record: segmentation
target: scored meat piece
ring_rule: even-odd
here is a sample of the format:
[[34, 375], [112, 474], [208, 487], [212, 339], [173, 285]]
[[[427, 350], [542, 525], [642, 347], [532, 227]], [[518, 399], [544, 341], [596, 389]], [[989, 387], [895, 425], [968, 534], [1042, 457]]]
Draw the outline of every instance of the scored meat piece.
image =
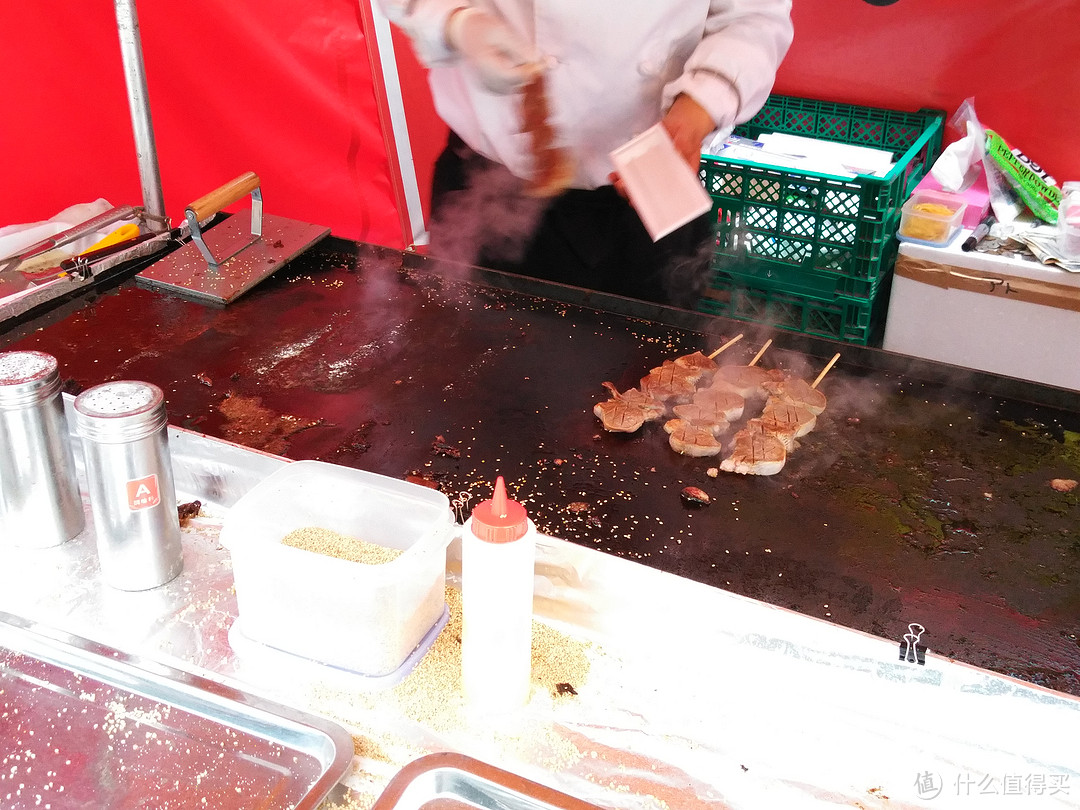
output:
[[705, 388], [697, 391], [690, 404], [698, 405], [704, 408], [715, 410], [725, 421], [732, 422], [742, 417], [745, 406], [745, 399], [741, 396], [732, 391], [715, 388]]
[[765, 420], [761, 418], [755, 418], [747, 421], [743, 430], [771, 435], [780, 440], [788, 454], [796, 449], [796, 429], [786, 424], [781, 424], [776, 420]]
[[719, 426], [707, 424], [695, 424], [683, 419], [672, 419], [664, 423], [664, 430], [669, 433], [669, 445], [679, 454], [697, 457], [715, 456], [719, 454], [723, 446], [717, 438], [717, 434], [720, 430]]
[[762, 387], [772, 396], [788, 401], [805, 408], [815, 415], [821, 414], [825, 410], [827, 402], [825, 395], [801, 378], [787, 378], [781, 381], [766, 381]]
[[764, 407], [760, 418], [766, 429], [775, 429], [788, 428], [793, 429], [796, 438], [804, 436], [813, 430], [816, 425], [816, 415], [804, 407], [795, 403], [775, 397], [769, 397]]
[[692, 402], [675, 405], [672, 410], [676, 418], [695, 424], [704, 425], [715, 425], [719, 428], [726, 430], [730, 422], [738, 418], [741, 414], [742, 409], [741, 402], [738, 408], [739, 414], [732, 417], [732, 409], [716, 398], [704, 398], [700, 400], [696, 397]]
[[690, 354], [677, 357], [673, 362], [678, 366], [701, 372], [700, 382], [712, 377], [718, 367], [715, 361], [700, 351], [697, 351]]
[[733, 448], [729, 456], [720, 462], [720, 469], [725, 471], [753, 475], [772, 475], [778, 473], [783, 467], [786, 461], [786, 451], [780, 439], [766, 432], [750, 429], [744, 429], [735, 434]]
[[765, 369], [758, 366], [736, 365], [719, 367], [713, 377], [711, 388], [732, 391], [746, 398], [757, 397], [765, 395], [764, 384], [771, 381], [779, 381], [783, 379], [783, 374], [777, 369]]
[[697, 383], [703, 373], [699, 370], [678, 365], [675, 361], [665, 360], [661, 366], [651, 369], [648, 375], [642, 378], [639, 383], [641, 391], [659, 402], [689, 402], [697, 390]]
[[604, 428], [610, 432], [633, 432], [641, 428], [644, 422], [656, 419], [664, 414], [664, 406], [637, 389], [631, 388], [621, 394], [612, 383], [605, 381], [602, 385], [612, 393], [610, 400], [595, 404], [593, 412], [602, 421]]

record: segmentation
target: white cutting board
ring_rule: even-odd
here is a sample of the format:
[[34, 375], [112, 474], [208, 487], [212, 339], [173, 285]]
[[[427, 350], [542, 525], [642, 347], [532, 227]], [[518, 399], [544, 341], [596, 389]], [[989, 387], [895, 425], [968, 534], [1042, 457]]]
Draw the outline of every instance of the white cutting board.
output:
[[697, 174], [682, 158], [662, 124], [656, 124], [612, 152], [610, 156], [625, 187], [628, 198], [640, 217], [651, 238], [656, 241], [709, 210], [712, 203]]

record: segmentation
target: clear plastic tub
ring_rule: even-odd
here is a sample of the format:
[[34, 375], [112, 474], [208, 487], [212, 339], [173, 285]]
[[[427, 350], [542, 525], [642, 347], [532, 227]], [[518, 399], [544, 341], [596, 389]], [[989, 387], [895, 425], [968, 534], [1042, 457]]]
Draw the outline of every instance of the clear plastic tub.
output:
[[1071, 262], [1080, 262], [1080, 182], [1074, 181], [1068, 181], [1062, 185], [1063, 197], [1059, 207], [1058, 227], [1059, 225], [1058, 245], [1064, 259]]
[[897, 235], [901, 240], [934, 246], [944, 246], [950, 243], [960, 229], [966, 207], [966, 201], [961, 197], [951, 193], [926, 190], [916, 190], [902, 207], [900, 227]]
[[[225, 519], [220, 539], [232, 554], [240, 626], [245, 638], [303, 657], [375, 678], [393, 673], [405, 662], [443, 615], [446, 549], [456, 529], [447, 497], [435, 490], [361, 470], [315, 461], [298, 461], [283, 467], [258, 484], [234, 505]], [[354, 562], [282, 544], [281, 540], [293, 530], [311, 527], [321, 528], [404, 552], [394, 560], [376, 565]]]

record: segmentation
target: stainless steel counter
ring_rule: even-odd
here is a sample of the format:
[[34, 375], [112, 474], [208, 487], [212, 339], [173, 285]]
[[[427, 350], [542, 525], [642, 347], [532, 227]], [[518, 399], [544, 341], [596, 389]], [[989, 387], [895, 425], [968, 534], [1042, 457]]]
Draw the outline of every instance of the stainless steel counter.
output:
[[109, 808], [113, 810], [142, 807], [182, 810], [196, 806], [265, 809], [268, 796], [279, 806], [313, 810], [333, 790], [352, 760], [353, 739], [335, 724], [195, 675], [0, 612], [0, 749], [4, 754], [0, 788], [6, 810], [38, 807]]
[[[227, 639], [236, 615], [229, 554], [216, 537], [237, 497], [286, 460], [174, 428], [170, 440], [181, 499], [201, 499], [204, 511], [183, 532], [185, 567], [178, 579], [152, 592], [128, 593], [107, 589], [98, 576], [92, 528], [62, 547], [39, 550], [0, 548], [0, 609], [341, 722], [359, 740], [382, 740], [380, 756], [360, 748], [345, 782], [361, 807], [385, 787], [400, 767], [426, 751], [460, 751], [576, 797], [610, 808], [794, 808], [1075, 807], [1080, 801], [1080, 748], [1066, 743], [1080, 728], [1080, 700], [926, 653], [925, 666], [899, 659], [897, 641], [874, 637], [557, 539], [542, 538], [537, 551], [536, 617], [589, 644], [590, 673], [571, 701], [536, 693], [523, 715], [492, 725], [427, 726], [357, 678], [319, 667], [273, 667], [239, 657]], [[453, 544], [447, 561], [450, 582], [458, 582], [458, 550]], [[563, 749], [556, 762], [550, 752], [555, 740]]]

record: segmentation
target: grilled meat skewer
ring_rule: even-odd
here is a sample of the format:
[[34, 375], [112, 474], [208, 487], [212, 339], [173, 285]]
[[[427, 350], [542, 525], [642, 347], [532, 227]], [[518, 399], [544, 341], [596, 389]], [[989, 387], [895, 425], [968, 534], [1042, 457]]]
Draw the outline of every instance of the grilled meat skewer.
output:
[[697, 384], [704, 372], [699, 369], [678, 365], [676, 361], [666, 360], [661, 366], [651, 369], [648, 375], [642, 378], [639, 383], [641, 391], [661, 403], [674, 402], [689, 402], [697, 390]]
[[719, 465], [721, 470], [742, 474], [759, 475], [772, 475], [778, 473], [784, 466], [787, 454], [783, 442], [775, 436], [755, 426], [748, 426], [735, 434], [733, 450]]
[[714, 375], [711, 388], [720, 390], [733, 392], [745, 398], [760, 397], [766, 395], [764, 384], [771, 382], [776, 382], [783, 379], [782, 372], [774, 369], [766, 369], [755, 366], [721, 366]]
[[696, 424], [683, 419], [670, 419], [664, 425], [664, 429], [669, 435], [669, 443], [673, 450], [681, 454], [696, 457], [702, 457], [719, 455], [722, 450], [722, 445], [717, 437], [717, 433], [722, 432], [721, 426], [714, 424]]
[[765, 382], [762, 387], [767, 391], [769, 395], [792, 403], [805, 409], [816, 415], [820, 414], [825, 410], [827, 402], [825, 395], [801, 378], [788, 378], [778, 382], [772, 381]]
[[770, 397], [767, 401], [760, 418], [766, 429], [773, 427], [780, 429], [788, 428], [793, 429], [795, 438], [801, 437], [812, 431], [816, 425], [816, 415], [804, 407], [795, 403], [775, 397]]
[[613, 394], [609, 400], [596, 404], [593, 409], [594, 414], [601, 420], [605, 429], [611, 432], [635, 432], [647, 421], [657, 419], [664, 414], [665, 407], [638, 389], [632, 388], [621, 394], [611, 382], [606, 381], [601, 384]]
[[765, 419], [760, 417], [748, 420], [743, 429], [748, 431], [767, 434], [779, 439], [788, 453], [792, 452], [797, 448], [796, 435], [796, 428], [774, 419]]
[[732, 392], [713, 389], [706, 389], [696, 393], [691, 403], [677, 404], [672, 409], [676, 417], [697, 423], [728, 423], [738, 420], [743, 414], [745, 401], [742, 397]]
[[537, 76], [522, 89], [522, 131], [528, 138], [530, 154], [533, 163], [527, 189], [532, 196], [546, 198], [557, 196], [572, 184], [577, 169], [569, 151], [564, 147], [556, 145], [556, 132], [549, 118], [550, 113], [544, 75]]
[[683, 355], [674, 359], [674, 364], [678, 366], [692, 371], [699, 372], [698, 381], [704, 380], [706, 377], [710, 379], [717, 369], [718, 365], [712, 358], [699, 351], [687, 355]]

